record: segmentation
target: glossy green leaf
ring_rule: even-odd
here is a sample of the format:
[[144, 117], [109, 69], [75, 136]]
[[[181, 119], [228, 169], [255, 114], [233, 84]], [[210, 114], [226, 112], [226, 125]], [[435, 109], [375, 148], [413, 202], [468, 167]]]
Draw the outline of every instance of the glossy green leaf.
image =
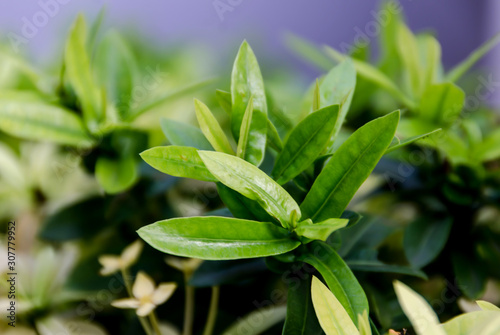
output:
[[470, 54], [466, 59], [450, 70], [446, 76], [446, 80], [451, 82], [455, 82], [460, 78], [480, 59], [500, 42], [500, 31], [483, 44], [477, 49]]
[[162, 130], [165, 135], [170, 143], [171, 144], [177, 146], [182, 146], [193, 147], [197, 149], [204, 150], [212, 150], [212, 147], [203, 134], [200, 129], [191, 125], [164, 118], [160, 118], [160, 122]]
[[191, 147], [173, 146], [167, 146], [163, 147], [157, 147], [146, 150], [140, 154], [144, 161], [156, 169], [162, 172], [173, 176], [180, 177], [190, 178], [205, 181], [217, 181], [217, 180], [206, 167], [199, 155], [197, 149]]
[[263, 80], [257, 60], [252, 50], [245, 40], [241, 46], [233, 66], [231, 81], [231, 95], [232, 101], [231, 128], [235, 139], [239, 140], [240, 132], [244, 115], [251, 97], [253, 100], [253, 111], [252, 120], [249, 132], [249, 139], [245, 159], [255, 165], [259, 166], [264, 157], [266, 143], [267, 129], [267, 104]]
[[223, 153], [204, 151], [199, 151], [199, 155], [208, 169], [219, 181], [248, 198], [257, 201], [271, 216], [275, 218], [281, 223], [283, 227], [289, 227], [291, 215], [294, 210], [300, 219], [300, 208], [292, 197], [278, 184], [257, 167], [237, 157], [228, 155]]
[[96, 85], [91, 68], [89, 55], [86, 47], [87, 33], [87, 29], [85, 21], [82, 15], [80, 15], [72, 28], [65, 49], [65, 69], [68, 81], [78, 97], [83, 110], [84, 119], [89, 129], [93, 131], [97, 129], [98, 123], [102, 121], [105, 113], [100, 90]]
[[324, 150], [328, 144], [334, 130], [335, 125], [338, 121], [339, 105], [332, 105], [321, 109], [310, 114], [294, 128], [288, 137], [283, 149], [277, 157], [272, 173], [273, 178], [280, 184], [284, 184], [296, 176], [309, 167]]
[[[402, 102], [407, 106], [413, 109], [415, 107], [415, 103], [385, 74], [377, 68], [370, 64], [362, 61], [353, 59], [353, 63], [355, 68], [358, 75], [369, 81], [374, 83], [391, 94], [395, 98]], [[334, 59], [338, 61], [346, 60], [346, 56], [342, 54], [336, 50], [329, 47], [325, 47], [326, 52]]]
[[176, 218], [157, 222], [144, 227], [138, 230], [140, 237], [153, 247], [163, 252], [180, 256], [212, 260], [221, 260], [262, 257], [282, 254], [298, 247], [301, 243], [292, 239], [288, 231], [271, 223], [220, 217], [189, 217], [187, 218]]
[[10, 97], [0, 98], [0, 129], [9, 134], [27, 139], [42, 141], [52, 141], [61, 144], [82, 147], [89, 147], [95, 142], [88, 134], [80, 118], [70, 111], [57, 106], [42, 102], [35, 99], [27, 99], [22, 95], [15, 94]]
[[424, 119], [429, 121], [437, 125], [448, 125], [454, 122], [459, 115], [463, 107], [465, 99], [465, 93], [457, 86], [451, 83], [444, 83], [442, 84], [431, 85], [424, 93], [419, 108], [420, 112], [419, 116]]
[[368, 301], [362, 287], [361, 286], [352, 272], [346, 264], [333, 248], [324, 242], [316, 241], [306, 245], [307, 251], [300, 256], [299, 260], [308, 263], [318, 270], [321, 275], [332, 292], [347, 312], [353, 322], [357, 324], [357, 314], [362, 314], [364, 310], [369, 311]]
[[287, 314], [282, 334], [289, 335], [322, 335], [323, 333], [314, 309], [311, 297], [311, 290], [312, 278], [309, 276], [303, 279], [296, 277], [290, 277], [290, 282], [294, 283], [289, 286], [287, 301]]
[[121, 192], [125, 190], [134, 184], [137, 178], [137, 163], [133, 157], [126, 157], [114, 159], [103, 157], [99, 157], [96, 163], [95, 172], [96, 177], [99, 183], [107, 193], [113, 194]]
[[199, 100], [196, 99], [194, 100], [196, 116], [201, 129], [201, 130], [214, 149], [220, 152], [224, 152], [230, 154], [234, 154], [234, 150], [232, 148], [230, 143], [215, 117], [211, 112], [208, 107]]
[[355, 335], [360, 333], [343, 306], [332, 292], [317, 278], [313, 276], [312, 285], [312, 299], [315, 311], [319, 321], [326, 335]]
[[127, 116], [133, 102], [132, 100], [136, 67], [136, 61], [132, 52], [127, 44], [121, 36], [115, 32], [111, 32], [106, 35], [100, 43], [95, 56], [95, 68], [97, 77], [100, 85], [106, 88], [107, 96], [116, 107], [122, 117]]
[[393, 139], [399, 121], [399, 110], [374, 120], [361, 127], [342, 144], [333, 155], [318, 177], [301, 205], [301, 209], [303, 213], [303, 218], [310, 218], [315, 222], [337, 217], [341, 215], [358, 189], [367, 178], [378, 162]]
[[404, 147], [408, 145], [412, 144], [420, 140], [428, 137], [432, 135], [441, 131], [441, 129], [436, 129], [436, 130], [420, 135], [410, 137], [406, 139], [401, 142], [391, 143], [391, 144], [384, 153], [386, 154]]
[[333, 232], [346, 226], [349, 220], [345, 219], [337, 219], [333, 218], [322, 222], [312, 224], [307, 221], [303, 221], [302, 224], [299, 224], [295, 231], [298, 235], [314, 240], [318, 240], [325, 241]]
[[406, 228], [405, 232], [403, 245], [406, 256], [410, 264], [417, 269], [424, 267], [437, 257], [444, 247], [448, 239], [453, 222], [452, 218], [446, 218], [441, 220], [437, 220], [426, 218], [422, 218], [414, 221]]
[[356, 70], [352, 61], [350, 58], [347, 58], [332, 69], [324, 78], [320, 86], [320, 99], [321, 107], [324, 107], [332, 105], [339, 105], [340, 107], [331, 142], [332, 144], [343, 124], [349, 109], [355, 89], [356, 83]]
[[440, 326], [440, 322], [435, 312], [425, 299], [407, 286], [399, 281], [394, 281], [394, 287], [398, 300], [404, 312], [411, 322], [415, 330], [418, 335], [446, 335], [445, 331]]
[[418, 97], [422, 89], [421, 66], [419, 56], [418, 44], [415, 36], [403, 22], [400, 23], [397, 35], [397, 45], [400, 59], [405, 67], [408, 84], [413, 96]]

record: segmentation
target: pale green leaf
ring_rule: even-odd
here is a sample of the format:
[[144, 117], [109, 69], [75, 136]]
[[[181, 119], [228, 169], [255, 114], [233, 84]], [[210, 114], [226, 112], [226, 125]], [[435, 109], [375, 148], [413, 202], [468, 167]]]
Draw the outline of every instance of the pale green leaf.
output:
[[[487, 301], [482, 300], [478, 300], [477, 302], [476, 300], [477, 305], [484, 311], [495, 311], [500, 312], [500, 308], [491, 303]], [[500, 314], [499, 315], [500, 317]]]
[[196, 99], [194, 100], [196, 116], [201, 129], [201, 130], [214, 149], [220, 152], [224, 152], [230, 154], [234, 154], [234, 150], [232, 148], [230, 143], [215, 117], [211, 112], [208, 107], [199, 100]]
[[0, 98], [0, 129], [9, 134], [31, 140], [46, 141], [52, 141], [61, 144], [82, 147], [90, 147], [94, 142], [93, 138], [89, 136], [80, 118], [70, 111], [52, 104], [37, 101], [36, 99], [23, 99], [23, 94], [17, 97], [13, 96], [5, 99]]
[[[240, 318], [226, 330], [221, 335], [259, 335], [285, 319], [287, 309], [286, 306], [268, 306], [254, 311]], [[255, 323], [256, 319], [262, 320], [262, 322]]]
[[215, 182], [217, 180], [208, 170], [198, 154], [197, 148], [178, 146], [166, 146], [164, 147], [157, 147], [146, 150], [140, 154], [144, 161], [156, 169], [162, 172], [173, 176], [180, 177], [190, 178], [205, 181], [210, 181]]
[[398, 300], [404, 312], [411, 322], [415, 330], [418, 335], [446, 335], [446, 333], [440, 326], [439, 320], [436, 314], [424, 298], [415, 292], [407, 286], [399, 281], [394, 281], [394, 287]]
[[319, 223], [313, 223], [307, 220], [300, 223], [295, 230], [296, 234], [313, 240], [319, 240], [324, 241], [335, 231], [344, 227], [348, 224], [349, 220], [333, 218]]
[[342, 305], [331, 291], [317, 278], [313, 276], [312, 287], [312, 299], [315, 311], [319, 321], [326, 335], [359, 335], [359, 332], [355, 325]]
[[65, 69], [68, 81], [78, 97], [83, 110], [84, 119], [88, 128], [92, 131], [96, 130], [100, 122], [104, 120], [105, 109], [102, 103], [101, 91], [97, 86], [93, 76], [88, 51], [86, 47], [87, 37], [87, 27], [83, 16], [79, 15], [74, 25], [71, 30], [65, 49]]

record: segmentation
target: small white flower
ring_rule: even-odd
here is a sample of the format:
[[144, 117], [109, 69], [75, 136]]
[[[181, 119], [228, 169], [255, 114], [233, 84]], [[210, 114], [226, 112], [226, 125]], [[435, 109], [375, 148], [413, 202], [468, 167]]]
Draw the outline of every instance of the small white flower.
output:
[[128, 268], [136, 262], [143, 248], [143, 244], [139, 239], [128, 246], [123, 250], [122, 254], [118, 256], [114, 255], [103, 255], [98, 258], [99, 263], [104, 267], [100, 270], [100, 274], [104, 276], [110, 275], [120, 270], [123, 270]]
[[136, 309], [137, 315], [143, 317], [149, 315], [155, 308], [168, 300], [176, 289], [177, 285], [176, 283], [162, 283], [156, 288], [153, 280], [148, 275], [143, 272], [139, 272], [133, 286], [132, 291], [133, 297], [124, 299], [117, 300], [111, 303], [112, 306], [119, 308], [129, 308]]

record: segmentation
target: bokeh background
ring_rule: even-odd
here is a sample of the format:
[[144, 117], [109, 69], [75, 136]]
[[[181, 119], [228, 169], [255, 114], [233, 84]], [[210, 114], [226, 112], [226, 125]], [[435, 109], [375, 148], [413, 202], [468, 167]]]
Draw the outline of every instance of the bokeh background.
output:
[[[93, 18], [104, 7], [107, 11], [105, 26], [114, 28], [151, 43], [159, 49], [182, 45], [200, 48], [200, 54], [206, 53], [207, 59], [215, 57], [215, 64], [222, 66], [232, 61], [236, 49], [243, 39], [249, 40], [259, 57], [266, 60], [269, 66], [278, 66], [294, 68], [307, 79], [314, 78], [318, 74], [313, 67], [309, 66], [294, 56], [284, 42], [286, 34], [293, 33], [319, 44], [326, 44], [338, 48], [344, 43], [351, 43], [360, 32], [366, 32], [366, 25], [374, 20], [380, 1], [374, 0], [288, 0], [284, 1], [246, 0], [149, 0], [142, 1], [126, 0], [94, 0], [90, 1], [76, 0], [20, 0], [16, 1], [1, 1], [0, 6], [0, 30], [6, 40], [12, 33], [22, 36], [27, 21], [33, 22], [38, 19], [41, 24], [20, 48], [34, 61], [43, 64], [50, 63], [60, 52], [67, 32], [77, 13], [82, 12]], [[500, 29], [500, 0], [401, 0], [410, 27], [414, 30], [433, 29], [442, 45], [444, 65], [448, 68], [460, 61], [481, 43]], [[483, 62], [483, 66], [493, 69], [494, 77], [500, 77], [500, 48], [496, 48]], [[42, 16], [37, 17], [40, 11], [49, 12], [49, 20], [44, 20]], [[496, 105], [500, 105], [500, 98], [497, 94], [491, 101]], [[376, 52], [376, 37], [368, 36]]]

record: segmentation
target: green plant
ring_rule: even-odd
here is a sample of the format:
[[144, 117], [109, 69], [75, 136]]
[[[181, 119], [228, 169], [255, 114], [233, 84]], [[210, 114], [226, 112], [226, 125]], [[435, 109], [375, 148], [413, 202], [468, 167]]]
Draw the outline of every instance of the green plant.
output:
[[[317, 270], [340, 301], [353, 321], [357, 323], [357, 315], [368, 310], [368, 301], [355, 276], [328, 240], [332, 233], [356, 221], [356, 214], [344, 211], [357, 190], [366, 179], [380, 159], [391, 147], [399, 119], [399, 110], [372, 121], [356, 131], [331, 154], [334, 143], [349, 108], [355, 85], [355, 72], [351, 61], [346, 61], [331, 71], [321, 85], [316, 85], [312, 111], [290, 131], [283, 145], [273, 125], [267, 118], [267, 107], [263, 80], [255, 57], [248, 44], [244, 41], [234, 63], [230, 93], [218, 92], [231, 116], [231, 132], [238, 148], [233, 149], [228, 138], [208, 108], [196, 99], [195, 107], [201, 131], [215, 151], [180, 145], [152, 148], [141, 153], [141, 157], [149, 164], [160, 171], [175, 176], [216, 183], [221, 198], [234, 217], [205, 216], [168, 219], [141, 228], [138, 232], [142, 239], [158, 250], [179, 256], [213, 260], [225, 260], [260, 257], [267, 257], [268, 265], [278, 271], [289, 268], [301, 268], [307, 264]], [[284, 332], [288, 334], [296, 333], [297, 329], [309, 329], [317, 323], [307, 306], [311, 304], [309, 295], [290, 293]], [[264, 159], [267, 143], [276, 156], [270, 176], [258, 167]], [[195, 143], [205, 143], [200, 133]]]

